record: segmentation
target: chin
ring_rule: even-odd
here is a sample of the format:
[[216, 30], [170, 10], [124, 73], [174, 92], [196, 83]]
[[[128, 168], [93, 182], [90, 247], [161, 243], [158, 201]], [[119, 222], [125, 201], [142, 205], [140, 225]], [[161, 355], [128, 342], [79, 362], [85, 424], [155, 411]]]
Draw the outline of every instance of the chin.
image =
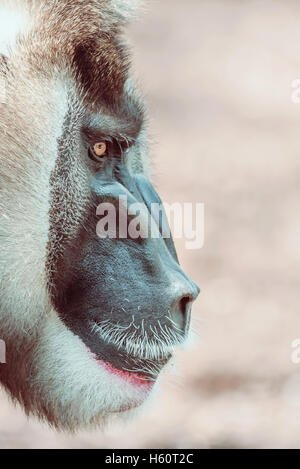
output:
[[[52, 325], [46, 324], [34, 350], [32, 358], [33, 362], [32, 373], [29, 389], [24, 390], [24, 394], [32, 396], [32, 400], [23, 401], [27, 413], [35, 415], [45, 421], [58, 430], [71, 432], [96, 428], [105, 426], [110, 419], [119, 416], [123, 419], [135, 415], [136, 411], [149, 399], [154, 392], [160, 375], [158, 371], [150, 373], [145, 363], [145, 372], [131, 372], [126, 369], [129, 357], [124, 357], [119, 350], [117, 357], [112, 357], [110, 361], [94, 353], [79, 337], [75, 335], [53, 316]], [[110, 362], [119, 362], [121, 355], [125, 367], [116, 366]], [[169, 359], [158, 364], [161, 371]], [[138, 358], [130, 356], [131, 364]], [[144, 360], [139, 360], [139, 366]], [[35, 406], [39, 403], [37, 412]]]

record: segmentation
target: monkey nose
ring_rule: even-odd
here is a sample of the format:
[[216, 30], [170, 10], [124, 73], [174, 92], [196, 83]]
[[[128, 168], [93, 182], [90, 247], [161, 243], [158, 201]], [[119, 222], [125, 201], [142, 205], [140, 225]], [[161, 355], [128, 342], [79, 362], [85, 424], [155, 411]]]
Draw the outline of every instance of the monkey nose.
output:
[[186, 285], [173, 284], [173, 298], [172, 305], [170, 311], [170, 317], [176, 327], [182, 331], [186, 333], [188, 330], [190, 323], [192, 305], [200, 293], [200, 289], [198, 285], [194, 282], [190, 280]]

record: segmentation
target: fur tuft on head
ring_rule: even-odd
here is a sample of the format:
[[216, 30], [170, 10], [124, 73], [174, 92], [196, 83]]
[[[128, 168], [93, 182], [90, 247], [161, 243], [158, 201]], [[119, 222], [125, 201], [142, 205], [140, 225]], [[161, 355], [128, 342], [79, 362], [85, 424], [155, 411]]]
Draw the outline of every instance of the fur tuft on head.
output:
[[136, 13], [140, 8], [143, 3], [144, 3], [143, 0], [110, 0], [112, 1], [112, 5], [115, 10], [117, 14], [123, 22], [127, 22], [136, 17]]

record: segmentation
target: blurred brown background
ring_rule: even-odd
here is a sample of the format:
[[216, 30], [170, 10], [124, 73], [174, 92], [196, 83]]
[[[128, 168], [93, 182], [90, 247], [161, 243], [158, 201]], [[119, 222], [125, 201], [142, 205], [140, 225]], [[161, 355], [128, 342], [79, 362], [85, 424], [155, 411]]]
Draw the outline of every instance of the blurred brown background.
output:
[[299, 138], [300, 106], [291, 102], [291, 81], [300, 77], [300, 2], [291, 0], [150, 0], [148, 11], [130, 31], [135, 57], [135, 68], [150, 107], [155, 181], [165, 201], [205, 202], [205, 247], [197, 251], [186, 251], [183, 241], [176, 242], [184, 269], [200, 284], [202, 292], [194, 308], [194, 328], [200, 333], [192, 348], [178, 353], [175, 370], [163, 377], [160, 392], [135, 419], [126, 424], [115, 423], [103, 432], [89, 432], [71, 436], [57, 433], [33, 420], [27, 420], [21, 410], [13, 408], [1, 394], [0, 409], [0, 448], [92, 448], [279, 447], [300, 447], [300, 366], [291, 362], [291, 342], [300, 336], [299, 286], [300, 280], [300, 143]]

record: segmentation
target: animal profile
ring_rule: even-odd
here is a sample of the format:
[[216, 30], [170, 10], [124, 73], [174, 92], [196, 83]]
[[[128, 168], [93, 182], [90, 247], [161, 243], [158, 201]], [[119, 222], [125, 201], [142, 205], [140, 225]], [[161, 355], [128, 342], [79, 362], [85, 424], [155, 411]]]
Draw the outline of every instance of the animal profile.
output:
[[191, 306], [199, 292], [198, 286], [181, 270], [172, 239], [161, 236], [162, 223], [167, 223], [163, 211], [157, 220], [158, 237], [120, 236], [120, 225], [114, 237], [100, 237], [97, 233], [100, 203], [109, 203], [120, 213], [120, 200], [127, 200], [128, 224], [131, 220], [130, 207], [139, 202], [148, 214], [152, 203], [162, 203], [151, 181], [144, 102], [131, 77], [130, 55], [123, 36], [123, 28], [135, 15], [136, 2], [129, 0], [31, 0], [15, 1], [0, 1], [0, 77], [5, 86], [4, 101], [0, 107], [0, 339], [5, 342], [6, 362], [0, 365], [0, 382], [14, 400], [20, 402], [27, 414], [35, 415], [59, 429], [75, 430], [101, 424], [112, 415], [128, 412], [142, 404], [152, 392], [161, 371], [172, 356], [174, 347], [184, 340], [189, 329]]

